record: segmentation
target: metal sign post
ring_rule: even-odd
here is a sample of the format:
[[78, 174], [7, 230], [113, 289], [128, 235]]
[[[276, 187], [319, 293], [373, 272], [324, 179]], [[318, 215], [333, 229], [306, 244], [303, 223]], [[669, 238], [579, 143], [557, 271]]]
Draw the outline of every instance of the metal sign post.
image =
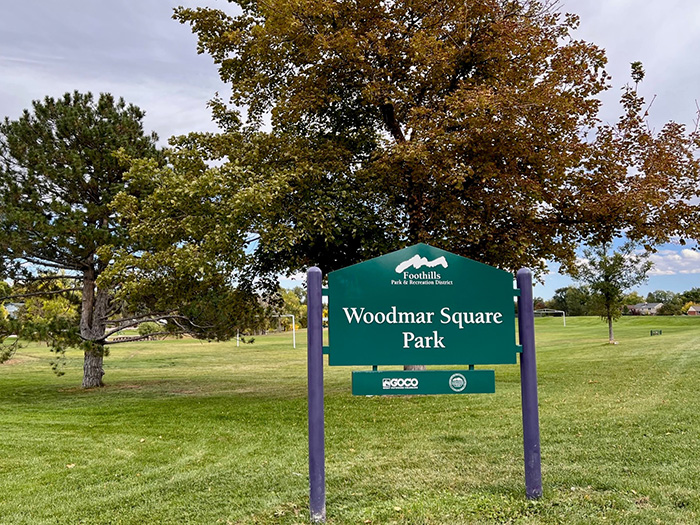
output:
[[313, 522], [326, 522], [325, 471], [324, 414], [323, 357], [322, 294], [322, 274], [320, 269], [314, 267], [309, 269], [307, 273], [308, 313], [308, 354], [307, 358], [308, 386], [309, 464], [310, 500], [311, 518]]
[[[513, 286], [512, 274], [424, 244], [417, 245], [329, 273], [329, 347], [323, 347], [322, 316], [322, 276], [320, 268], [310, 268], [307, 274], [308, 292], [308, 385], [310, 504], [312, 522], [326, 522], [323, 381], [323, 353], [329, 354], [329, 365], [372, 366], [373, 371], [353, 371], [353, 395], [415, 395], [495, 393], [495, 375], [493, 370], [475, 370], [474, 365], [516, 364], [520, 352], [522, 409], [526, 492], [528, 500], [542, 497], [540, 445], [531, 271], [523, 268], [517, 274], [517, 290]], [[412, 371], [377, 371], [378, 365], [403, 365], [407, 364], [446, 365], [469, 365], [467, 369]], [[518, 296], [518, 328], [520, 345], [516, 345], [513, 296]]]
[[535, 351], [534, 316], [532, 290], [532, 275], [529, 269], [522, 269], [517, 272], [516, 282], [521, 294], [518, 300], [519, 339], [523, 349], [520, 358], [522, 411], [525, 469], [526, 495], [527, 499], [536, 499], [542, 496], [541, 462], [536, 363]]

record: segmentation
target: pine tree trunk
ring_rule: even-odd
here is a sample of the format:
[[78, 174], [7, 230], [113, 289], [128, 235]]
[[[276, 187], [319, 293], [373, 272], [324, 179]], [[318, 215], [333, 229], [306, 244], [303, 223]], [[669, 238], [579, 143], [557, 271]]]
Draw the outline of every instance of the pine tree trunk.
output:
[[86, 350], [84, 354], [84, 373], [82, 385], [83, 388], [95, 388], [104, 386], [102, 379], [104, 374], [103, 363], [103, 358], [104, 354], [102, 345], [99, 349], [91, 350]]
[[104, 351], [103, 343], [105, 338], [107, 315], [110, 299], [108, 291], [99, 289], [96, 285], [97, 271], [92, 267], [83, 272], [83, 284], [82, 307], [80, 326], [80, 334], [83, 340], [94, 343], [91, 347], [84, 352], [84, 372], [82, 388], [93, 388], [105, 386], [102, 380], [104, 373], [103, 365]]
[[614, 341], [613, 325], [613, 321], [612, 317], [608, 317], [609, 337], [609, 343], [613, 343]]

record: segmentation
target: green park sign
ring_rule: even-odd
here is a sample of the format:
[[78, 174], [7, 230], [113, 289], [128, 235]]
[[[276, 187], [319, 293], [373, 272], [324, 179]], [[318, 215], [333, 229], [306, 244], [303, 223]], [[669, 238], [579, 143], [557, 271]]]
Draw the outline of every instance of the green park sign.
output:
[[[322, 270], [314, 266], [307, 271], [308, 345], [309, 497], [312, 522], [322, 522], [326, 520], [323, 354], [328, 354], [328, 365], [373, 366], [373, 371], [353, 371], [351, 392], [355, 395], [411, 395], [495, 393], [495, 374], [493, 370], [474, 369], [474, 365], [515, 364], [520, 353], [522, 410], [526, 497], [533, 500], [542, 496], [542, 488], [532, 285], [532, 273], [524, 267], [517, 272], [515, 288], [512, 274], [424, 244], [417, 244], [328, 274], [328, 347], [323, 347], [323, 329]], [[402, 370], [376, 370], [379, 365], [469, 365], [468, 369]], [[518, 339], [517, 345], [514, 299], [518, 298]]]
[[425, 244], [418, 244], [407, 248], [332, 272], [328, 275], [329, 339], [329, 365], [449, 365], [514, 364], [521, 348], [516, 345], [514, 299], [518, 292], [515, 288], [512, 274]]

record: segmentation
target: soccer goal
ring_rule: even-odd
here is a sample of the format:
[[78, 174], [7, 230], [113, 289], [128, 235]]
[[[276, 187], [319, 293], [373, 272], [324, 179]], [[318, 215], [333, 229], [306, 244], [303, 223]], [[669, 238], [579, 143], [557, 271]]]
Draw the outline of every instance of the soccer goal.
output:
[[560, 316], [562, 316], [563, 320], [563, 325], [566, 326], [566, 316], [564, 311], [544, 308], [546, 309], [538, 309], [534, 310], [535, 317]]

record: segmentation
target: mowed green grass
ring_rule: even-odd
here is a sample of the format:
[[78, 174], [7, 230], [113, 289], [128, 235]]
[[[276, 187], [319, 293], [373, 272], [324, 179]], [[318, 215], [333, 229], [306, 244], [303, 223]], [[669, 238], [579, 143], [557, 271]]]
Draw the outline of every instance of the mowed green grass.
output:
[[[596, 318], [569, 318], [564, 329], [561, 317], [536, 320], [544, 497], [535, 503], [525, 500], [518, 365], [496, 367], [496, 394], [416, 397], [352, 397], [349, 368], [325, 368], [326, 408], [326, 465], [328, 522], [333, 524], [590, 523], [700, 523], [700, 318], [624, 318], [615, 325], [619, 345], [606, 344], [607, 326]], [[22, 348], [11, 362], [0, 366], [0, 524], [301, 523], [309, 522], [305, 334], [300, 333], [296, 351], [291, 346], [291, 334], [257, 337], [253, 345], [203, 343], [187, 339], [117, 345], [106, 360], [106, 389], [81, 391], [81, 355], [70, 351], [64, 377], [51, 374], [48, 349], [38, 345]], [[650, 329], [663, 329], [663, 336], [649, 337]]]

